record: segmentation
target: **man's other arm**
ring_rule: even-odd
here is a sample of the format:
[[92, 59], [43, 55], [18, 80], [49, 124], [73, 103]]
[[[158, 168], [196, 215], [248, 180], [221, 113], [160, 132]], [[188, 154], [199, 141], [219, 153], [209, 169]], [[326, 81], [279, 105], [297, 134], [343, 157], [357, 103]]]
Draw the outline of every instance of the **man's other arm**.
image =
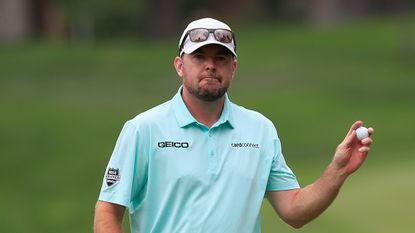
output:
[[122, 221], [125, 211], [125, 207], [120, 205], [102, 201], [97, 201], [95, 210], [94, 229], [94, 233], [122, 233]]

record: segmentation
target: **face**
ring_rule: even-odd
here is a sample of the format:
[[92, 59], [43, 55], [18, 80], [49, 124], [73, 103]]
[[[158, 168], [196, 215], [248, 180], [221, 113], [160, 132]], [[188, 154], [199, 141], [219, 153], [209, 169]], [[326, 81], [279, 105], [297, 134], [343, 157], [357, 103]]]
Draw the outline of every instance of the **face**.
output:
[[190, 54], [185, 54], [181, 57], [176, 57], [174, 62], [177, 73], [182, 78], [183, 86], [183, 92], [204, 101], [214, 101], [220, 99], [227, 91], [233, 78], [233, 75], [236, 69], [237, 64], [236, 60], [229, 50], [222, 46], [212, 44], [214, 45], [207, 45], [200, 48]]

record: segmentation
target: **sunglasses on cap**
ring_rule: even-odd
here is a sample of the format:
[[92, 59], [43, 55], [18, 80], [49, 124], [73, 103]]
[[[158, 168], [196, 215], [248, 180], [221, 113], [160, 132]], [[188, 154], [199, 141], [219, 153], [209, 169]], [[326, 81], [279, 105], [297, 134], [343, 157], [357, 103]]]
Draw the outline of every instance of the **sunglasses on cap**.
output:
[[234, 42], [234, 51], [236, 51], [236, 43], [234, 34], [232, 31], [225, 29], [213, 29], [199, 28], [195, 28], [197, 29], [192, 29], [188, 31], [181, 42], [179, 49], [179, 55], [182, 50], [184, 46], [184, 42], [186, 41], [187, 37], [189, 37], [190, 41], [195, 43], [202, 42], [206, 41], [209, 37], [210, 33], [213, 33], [215, 40], [222, 43], [229, 43]]

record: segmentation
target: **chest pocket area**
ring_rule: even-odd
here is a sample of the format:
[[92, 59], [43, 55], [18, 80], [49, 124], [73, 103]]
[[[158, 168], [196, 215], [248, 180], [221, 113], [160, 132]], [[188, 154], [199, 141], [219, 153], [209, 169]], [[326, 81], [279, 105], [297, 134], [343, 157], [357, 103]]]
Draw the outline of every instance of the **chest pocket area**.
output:
[[204, 159], [201, 155], [197, 153], [194, 149], [187, 144], [183, 142], [177, 142], [176, 145], [173, 143], [169, 143], [159, 146], [154, 154], [152, 161], [153, 174], [157, 176], [158, 180], [168, 183], [177, 183], [188, 182], [192, 183], [197, 182], [201, 177], [201, 172], [206, 166], [207, 161], [203, 161]]
[[233, 176], [241, 182], [249, 186], [262, 186], [266, 185], [268, 179], [269, 171], [269, 163], [262, 153], [262, 149], [255, 147], [250, 147], [231, 147], [230, 151], [226, 159], [225, 166], [229, 174]]

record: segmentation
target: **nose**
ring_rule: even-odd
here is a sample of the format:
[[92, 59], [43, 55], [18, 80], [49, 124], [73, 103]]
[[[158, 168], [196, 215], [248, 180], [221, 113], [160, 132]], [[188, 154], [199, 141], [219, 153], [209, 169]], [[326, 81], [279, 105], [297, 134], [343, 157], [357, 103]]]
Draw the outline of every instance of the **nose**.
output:
[[207, 57], [205, 61], [205, 69], [207, 70], [211, 70], [211, 71], [215, 70], [215, 62], [214, 58], [211, 57]]

